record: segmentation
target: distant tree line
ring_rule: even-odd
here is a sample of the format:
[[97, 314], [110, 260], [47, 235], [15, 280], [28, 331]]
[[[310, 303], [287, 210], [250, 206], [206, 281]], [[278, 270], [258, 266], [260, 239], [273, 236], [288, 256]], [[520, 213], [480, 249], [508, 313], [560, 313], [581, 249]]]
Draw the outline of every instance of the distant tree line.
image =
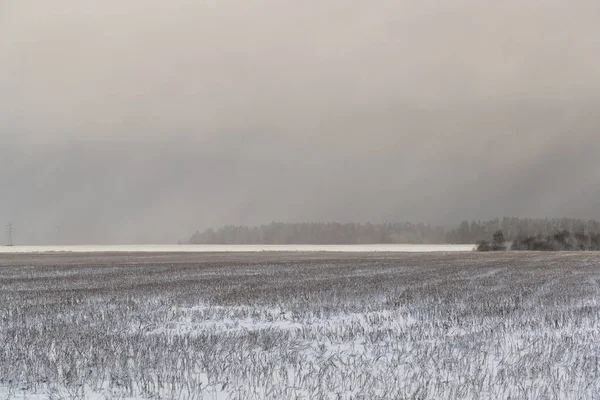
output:
[[446, 239], [446, 243], [460, 243], [465, 244], [476, 243], [482, 240], [491, 240], [495, 232], [502, 231], [504, 239], [509, 243], [521, 238], [541, 235], [545, 236], [554, 234], [561, 231], [593, 233], [600, 233], [600, 222], [595, 220], [587, 220], [566, 218], [544, 219], [520, 218], [509, 218], [505, 217], [486, 221], [474, 221], [470, 222], [464, 221], [455, 229], [451, 229], [447, 232]]
[[195, 244], [363, 244], [400, 243], [429, 244], [444, 243], [446, 231], [441, 227], [434, 227], [423, 224], [401, 223], [386, 224], [334, 223], [274, 223], [254, 227], [240, 226], [225, 226], [216, 230], [210, 229], [203, 232], [197, 232], [190, 238], [190, 243]]
[[494, 233], [491, 243], [486, 240], [482, 240], [478, 241], [477, 246], [477, 251], [504, 251], [507, 249], [506, 242], [503, 232], [500, 230]]
[[441, 244], [445, 243], [462, 244], [474, 244], [484, 240], [493, 243], [494, 234], [501, 230], [503, 241], [514, 242], [523, 238], [552, 236], [558, 232], [586, 233], [593, 243], [593, 234], [600, 234], [600, 222], [593, 220], [585, 220], [564, 218], [559, 219], [506, 218], [483, 221], [464, 221], [454, 228], [450, 228], [425, 224], [403, 223], [374, 224], [368, 223], [283, 223], [277, 222], [253, 227], [228, 225], [217, 229], [208, 229], [202, 232], [196, 232], [188, 241], [193, 244], [379, 244], [396, 243], [419, 244]]
[[571, 232], [566, 230], [562, 230], [553, 234], [547, 235], [537, 235], [525, 237], [518, 237], [512, 243], [511, 250], [546, 251], [600, 251], [600, 233], [591, 232], [587, 233], [583, 231], [575, 232]]

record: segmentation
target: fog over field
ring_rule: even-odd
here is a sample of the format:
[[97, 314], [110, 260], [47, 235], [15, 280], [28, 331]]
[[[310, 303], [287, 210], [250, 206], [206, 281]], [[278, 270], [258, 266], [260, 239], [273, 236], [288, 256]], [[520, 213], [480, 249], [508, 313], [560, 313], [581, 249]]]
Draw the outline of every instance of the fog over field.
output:
[[14, 222], [16, 242], [31, 244], [146, 243], [173, 243], [197, 231], [226, 224], [259, 224], [274, 221], [422, 221], [434, 224], [455, 224], [463, 220], [501, 216], [598, 218], [600, 197], [599, 118], [600, 103], [600, 7], [592, 0], [510, 0], [501, 2], [417, 0], [308, 0], [304, 1], [242, 0], [142, 0], [87, 2], [74, 0], [38, 1], [0, 1], [0, 225]]

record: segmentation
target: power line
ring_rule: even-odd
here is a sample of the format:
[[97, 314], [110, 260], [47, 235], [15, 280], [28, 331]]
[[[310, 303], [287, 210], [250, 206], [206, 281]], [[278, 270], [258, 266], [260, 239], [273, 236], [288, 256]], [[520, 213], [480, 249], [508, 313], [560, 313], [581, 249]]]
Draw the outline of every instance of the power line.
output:
[[8, 237], [7, 246], [13, 246], [13, 238], [14, 228], [12, 223], [9, 223], [7, 227], [7, 235]]

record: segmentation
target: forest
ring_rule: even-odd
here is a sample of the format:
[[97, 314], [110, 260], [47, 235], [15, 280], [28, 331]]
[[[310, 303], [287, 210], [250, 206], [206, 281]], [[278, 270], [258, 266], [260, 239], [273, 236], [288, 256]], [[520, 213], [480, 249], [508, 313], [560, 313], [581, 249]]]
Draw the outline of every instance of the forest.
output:
[[335, 222], [321, 223], [316, 222], [292, 223], [274, 222], [254, 227], [229, 225], [216, 229], [208, 229], [202, 232], [198, 231], [188, 240], [189, 244], [382, 244], [395, 243], [418, 244], [473, 244], [483, 240], [491, 240], [495, 232], [502, 231], [506, 241], [511, 242], [525, 237], [546, 236], [565, 231], [576, 233], [600, 234], [600, 221], [566, 218], [541, 219], [506, 217], [482, 221], [464, 221], [457, 226], [451, 227], [408, 222], [379, 224], [365, 223], [339, 223]]

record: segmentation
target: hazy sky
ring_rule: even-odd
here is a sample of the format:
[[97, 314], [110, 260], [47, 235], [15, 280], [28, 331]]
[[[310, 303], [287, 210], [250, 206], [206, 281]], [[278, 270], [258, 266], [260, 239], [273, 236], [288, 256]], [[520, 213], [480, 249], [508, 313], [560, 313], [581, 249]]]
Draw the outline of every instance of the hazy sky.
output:
[[600, 3], [596, 0], [453, 0], [53, 0], [0, 0], [0, 224], [15, 223], [18, 243], [95, 243], [172, 242], [186, 238], [197, 229], [226, 224], [256, 224], [277, 221], [422, 221], [441, 224], [506, 215], [515, 216], [600, 218]]

